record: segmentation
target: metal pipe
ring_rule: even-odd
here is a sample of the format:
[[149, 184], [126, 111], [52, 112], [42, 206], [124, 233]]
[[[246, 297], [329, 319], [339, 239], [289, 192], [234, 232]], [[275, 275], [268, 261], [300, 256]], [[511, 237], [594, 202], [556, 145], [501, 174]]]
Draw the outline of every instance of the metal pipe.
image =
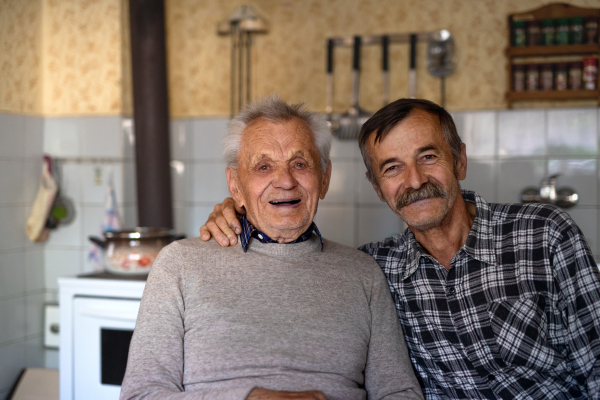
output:
[[148, 227], [173, 228], [173, 223], [171, 177], [169, 139], [169, 116], [166, 59], [165, 32], [165, 16], [163, 0], [129, 0], [130, 13], [133, 97], [134, 114], [137, 186], [138, 225]]

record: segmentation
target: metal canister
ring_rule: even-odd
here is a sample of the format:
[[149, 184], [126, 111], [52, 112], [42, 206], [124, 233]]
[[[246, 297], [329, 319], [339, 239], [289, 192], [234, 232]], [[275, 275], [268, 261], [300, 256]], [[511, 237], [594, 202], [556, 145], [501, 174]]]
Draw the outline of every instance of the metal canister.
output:
[[574, 62], [569, 64], [569, 90], [581, 90], [582, 78], [582, 62]]
[[555, 23], [554, 19], [544, 19], [542, 22], [542, 45], [555, 45]]
[[597, 63], [597, 59], [593, 57], [588, 57], [583, 59], [583, 78], [584, 88], [587, 90], [592, 90], [596, 89], [597, 85], [597, 78], [598, 72]]
[[536, 64], [531, 64], [527, 66], [526, 85], [527, 92], [528, 91], [535, 91], [539, 90], [539, 72], [538, 65]]
[[559, 18], [557, 21], [555, 41], [555, 44], [560, 45], [565, 45], [569, 44], [569, 19], [565, 18]]
[[513, 68], [513, 90], [516, 92], [523, 92], [525, 89], [525, 66], [523, 65], [514, 65]]
[[560, 91], [567, 90], [568, 78], [567, 63], [559, 63], [556, 65], [555, 78], [555, 90]]
[[513, 35], [513, 46], [518, 47], [526, 45], [526, 25], [524, 21], [514, 21], [512, 25]]
[[547, 63], [542, 65], [540, 77], [541, 85], [541, 90], [552, 90], [554, 85], [554, 79], [553, 64]]
[[588, 17], [585, 19], [586, 43], [590, 44], [594, 44], [598, 43], [598, 17]]
[[541, 29], [539, 21], [529, 21], [527, 24], [527, 46], [539, 46], [541, 43]]
[[575, 17], [571, 18], [570, 29], [570, 44], [582, 44], [584, 41], [584, 21], [583, 17]]

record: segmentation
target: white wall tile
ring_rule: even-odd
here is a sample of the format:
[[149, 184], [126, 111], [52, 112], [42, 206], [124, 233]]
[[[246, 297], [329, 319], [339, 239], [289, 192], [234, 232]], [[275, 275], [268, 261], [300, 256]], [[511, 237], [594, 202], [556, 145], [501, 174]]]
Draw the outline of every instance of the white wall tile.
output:
[[360, 206], [358, 209], [358, 245], [369, 243], [375, 241], [379, 241], [387, 237], [400, 233], [405, 229], [405, 225], [401, 219], [391, 211], [387, 205], [381, 206]]
[[326, 203], [342, 203], [353, 204], [356, 200], [355, 175], [355, 161], [344, 161], [334, 160], [332, 163], [332, 171], [329, 189], [324, 200], [321, 202]]
[[0, 204], [12, 204], [24, 202], [24, 187], [23, 183], [24, 171], [24, 162], [20, 160], [0, 160]]
[[138, 220], [138, 216], [137, 205], [131, 205], [129, 206], [119, 207], [119, 211], [122, 218], [123, 228], [126, 229], [133, 228], [139, 226]]
[[[83, 164], [79, 166], [81, 179], [82, 201], [86, 203], [93, 203], [105, 205], [108, 193], [107, 187], [111, 174], [113, 177], [113, 181], [117, 203], [123, 202], [123, 164]], [[96, 170], [100, 170], [100, 180], [96, 181]]]
[[578, 206], [597, 206], [597, 186], [596, 165], [597, 161], [594, 159], [577, 159], [563, 160], [548, 160], [548, 174], [560, 174], [556, 182], [557, 189], [564, 187], [570, 187], [578, 193], [579, 197]]
[[525, 111], [510, 110], [498, 112], [498, 141], [499, 145], [498, 152], [499, 156], [525, 156], [542, 155], [546, 154], [545, 133], [545, 111], [541, 110], [529, 110]]
[[330, 206], [326, 204], [320, 204], [314, 220], [324, 238], [352, 247], [357, 247], [356, 241], [354, 235], [356, 227], [355, 218], [356, 208], [352, 206]]
[[40, 246], [33, 249], [28, 249], [25, 254], [26, 260], [26, 290], [29, 292], [43, 289], [45, 284], [44, 277], [44, 248]]
[[81, 273], [83, 269], [81, 263], [80, 250], [76, 249], [59, 249], [46, 247], [44, 256], [45, 258], [45, 287], [48, 289], [58, 289], [57, 278], [65, 276], [74, 276]]
[[44, 350], [43, 345], [43, 336], [39, 334], [39, 336], [26, 340], [24, 344], [25, 345], [27, 368], [44, 368], [45, 364]]
[[334, 160], [339, 159], [349, 159], [362, 160], [357, 140], [342, 140], [335, 137], [332, 140], [332, 145], [331, 149], [330, 158]]
[[369, 204], [378, 205], [385, 204], [379, 198], [371, 183], [367, 178], [365, 174], [367, 170], [362, 162], [357, 162], [355, 165], [355, 184], [358, 189], [358, 200], [359, 204]]
[[78, 127], [78, 132], [80, 136], [81, 157], [123, 157], [122, 142], [123, 135], [120, 116], [107, 116], [97, 117], [75, 117]]
[[468, 165], [466, 179], [460, 182], [461, 188], [474, 191], [481, 195], [487, 202], [496, 202], [495, 187], [495, 179], [497, 167], [497, 163], [493, 161], [468, 160]]
[[467, 112], [457, 113], [454, 119], [458, 133], [466, 147], [468, 156], [494, 156], [496, 153], [496, 112], [487, 112]]
[[193, 175], [193, 181], [194, 189], [193, 200], [196, 202], [200, 202], [221, 203], [226, 197], [230, 197], [230, 193], [227, 184], [225, 171], [226, 165], [224, 162], [214, 162], [212, 163], [202, 163], [194, 164]]
[[59, 367], [59, 352], [58, 350], [46, 349], [45, 352], [45, 368], [56, 369], [60, 368]]
[[122, 153], [122, 157], [129, 159], [135, 159], [135, 142], [134, 123], [132, 118], [122, 118], [121, 123], [121, 139]]
[[192, 157], [196, 160], [223, 160], [222, 155], [222, 145], [221, 143], [227, 132], [226, 124], [230, 120], [226, 118], [204, 119], [195, 119], [191, 121], [192, 125], [192, 140], [193, 152]]
[[44, 118], [44, 136], [43, 151], [55, 157], [75, 157], [80, 156], [80, 139], [78, 122], [77, 118], [53, 117]]
[[193, 177], [193, 168], [194, 164], [177, 160], [171, 161], [171, 176], [173, 192], [172, 191], [173, 202], [179, 204], [192, 201], [193, 188], [194, 184]]
[[191, 229], [196, 237], [199, 235], [199, 227], [191, 226], [193, 224], [191, 220], [192, 216], [191, 207], [185, 205], [180, 207], [175, 206], [173, 209], [174, 224], [174, 228], [178, 234], [184, 234], [189, 237], [189, 233], [188, 230]]
[[499, 167], [498, 197], [498, 202], [503, 203], [520, 203], [521, 199], [521, 192], [527, 187], [540, 187], [540, 183], [546, 174], [545, 169], [545, 161], [541, 160], [520, 160], [516, 161], [513, 160], [509, 161], [501, 161]]
[[25, 143], [24, 154], [26, 158], [40, 161], [43, 153], [43, 140], [44, 118], [33, 116], [24, 116], [25, 130]]
[[552, 109], [547, 111], [548, 119], [548, 155], [596, 155], [598, 146], [597, 121], [597, 108], [589, 108], [585, 109]]
[[3, 229], [0, 229], [0, 250], [5, 250], [21, 248], [25, 247], [28, 240], [25, 233], [25, 224], [26, 220], [25, 215], [25, 208], [20, 206], [9, 207], [0, 207], [0, 225]]
[[14, 383], [23, 369], [26, 367], [25, 349], [24, 342], [18, 342], [0, 346], [0, 389], [9, 389]]
[[197, 237], [199, 236], [199, 230], [202, 225], [207, 221], [209, 215], [213, 210], [213, 206], [194, 206], [189, 209], [190, 215], [189, 224], [186, 233], [188, 238]]
[[81, 236], [83, 241], [82, 245], [88, 248], [90, 243], [88, 239], [89, 236], [101, 236], [101, 226], [103, 222], [105, 214], [105, 210], [104, 206], [84, 205], [81, 210], [82, 226]]
[[59, 180], [58, 184], [62, 195], [63, 195], [75, 202], [80, 202], [83, 200], [82, 173], [82, 164], [70, 163], [59, 163], [57, 164]]
[[21, 296], [0, 300], [0, 321], [3, 321], [0, 325], [0, 343], [15, 340], [25, 336], [26, 314], [26, 296]]
[[122, 167], [123, 169], [123, 173], [121, 187], [117, 188], [122, 194], [122, 202], [129, 205], [132, 204], [136, 204], [137, 200], [136, 163], [132, 162], [125, 162]]
[[0, 113], [0, 157], [19, 158], [23, 157], [25, 153], [25, 117], [20, 115], [4, 114]]
[[51, 230], [47, 243], [49, 245], [59, 245], [80, 246], [82, 243], [82, 208], [80, 205], [74, 204], [75, 214], [75, 218], [70, 225], [60, 225], [55, 229]]
[[42, 293], [35, 294], [26, 296], [26, 332], [25, 332], [27, 336], [38, 335], [43, 332], [43, 306], [45, 302], [45, 295], [46, 294]]
[[170, 121], [170, 143], [171, 159], [176, 160], [191, 160], [193, 152], [192, 131], [192, 120], [188, 119], [174, 119]]
[[20, 252], [0, 253], [0, 297], [13, 296], [11, 295], [23, 294], [26, 290], [26, 269], [24, 268], [25, 262], [25, 252], [19, 251]]
[[23, 179], [20, 190], [23, 192], [23, 199], [28, 206], [32, 205], [36, 197], [39, 190], [43, 163], [41, 158], [23, 162]]

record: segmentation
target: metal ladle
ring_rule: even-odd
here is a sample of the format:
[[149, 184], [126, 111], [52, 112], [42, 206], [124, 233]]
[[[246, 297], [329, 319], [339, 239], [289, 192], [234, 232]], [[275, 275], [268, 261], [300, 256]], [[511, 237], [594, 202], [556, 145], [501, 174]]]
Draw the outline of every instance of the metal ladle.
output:
[[359, 135], [362, 126], [373, 114], [361, 108], [358, 103], [359, 91], [360, 56], [361, 38], [360, 36], [354, 36], [353, 63], [352, 106], [341, 116], [338, 129], [332, 132], [334, 135], [341, 139], [357, 139]]
[[441, 98], [440, 105], [445, 108], [445, 77], [453, 73], [455, 67], [454, 52], [454, 42], [453, 38], [448, 30], [441, 30], [432, 33], [428, 41], [427, 58], [427, 65], [430, 75], [441, 78]]

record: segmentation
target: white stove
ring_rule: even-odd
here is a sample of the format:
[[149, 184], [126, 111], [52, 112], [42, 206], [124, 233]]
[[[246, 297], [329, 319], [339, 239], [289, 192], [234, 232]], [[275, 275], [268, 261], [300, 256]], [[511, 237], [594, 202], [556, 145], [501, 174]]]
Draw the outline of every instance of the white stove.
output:
[[59, 278], [60, 326], [60, 400], [118, 400], [126, 364], [130, 340], [134, 329], [140, 302], [145, 285], [145, 276], [138, 277], [123, 276], [104, 273], [68, 278]]

